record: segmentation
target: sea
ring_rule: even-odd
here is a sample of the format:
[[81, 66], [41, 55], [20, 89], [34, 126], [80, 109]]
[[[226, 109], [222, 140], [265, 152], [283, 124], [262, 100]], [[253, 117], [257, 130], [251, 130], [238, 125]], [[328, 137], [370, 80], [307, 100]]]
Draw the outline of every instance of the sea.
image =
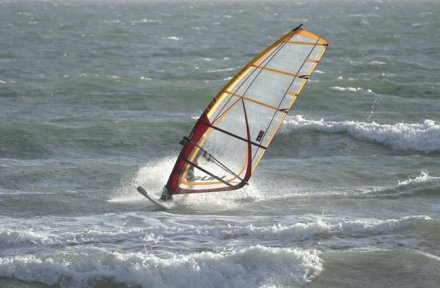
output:
[[[356, 287], [440, 288], [440, 5], [439, 1], [331, 0], [266, 1], [16, 0], [0, 0], [0, 288], [94, 287], [98, 288], [201, 287], [303, 287], [307, 288]], [[180, 151], [179, 141], [190, 132], [197, 119], [216, 94], [251, 59], [280, 37], [301, 23], [309, 30], [328, 40], [329, 47], [246, 188], [229, 192], [176, 196], [171, 210], [162, 211], [137, 192], [136, 187], [141, 184], [151, 194], [159, 196]]]

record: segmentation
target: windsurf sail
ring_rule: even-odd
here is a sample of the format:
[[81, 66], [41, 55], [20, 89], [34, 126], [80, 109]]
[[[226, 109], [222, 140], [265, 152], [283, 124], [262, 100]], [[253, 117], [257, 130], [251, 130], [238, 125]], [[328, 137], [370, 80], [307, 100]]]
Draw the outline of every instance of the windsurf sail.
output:
[[246, 185], [275, 136], [283, 121], [318, 63], [328, 47], [328, 42], [319, 36], [304, 29], [300, 25], [282, 37], [253, 59], [220, 91], [201, 115], [188, 137], [184, 137], [181, 143], [183, 147], [170, 176], [166, 186], [170, 194], [224, 191], [239, 189]]

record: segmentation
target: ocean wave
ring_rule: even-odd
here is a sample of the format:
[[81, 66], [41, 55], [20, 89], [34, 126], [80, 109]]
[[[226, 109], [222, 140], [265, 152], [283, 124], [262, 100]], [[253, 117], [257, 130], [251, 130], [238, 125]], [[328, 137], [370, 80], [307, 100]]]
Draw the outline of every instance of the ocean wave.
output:
[[0, 276], [6, 278], [12, 278], [24, 281], [37, 282], [49, 285], [59, 285], [65, 287], [94, 287], [101, 284], [111, 285], [116, 287], [121, 284], [132, 285], [138, 285], [142, 287], [244, 287], [281, 286], [294, 284], [299, 285], [310, 281], [322, 272], [322, 264], [318, 251], [284, 248], [272, 248], [261, 246], [254, 246], [249, 248], [217, 252], [206, 252], [177, 255], [173, 253], [164, 253], [161, 257], [143, 252], [137, 253], [130, 253], [99, 251], [84, 253], [68, 253], [28, 255], [4, 257], [0, 257]]
[[338, 237], [366, 237], [400, 231], [407, 229], [417, 224], [432, 220], [430, 217], [422, 215], [420, 216], [415, 215], [399, 218], [383, 219], [364, 219], [341, 221], [334, 220], [330, 221], [321, 218], [308, 222], [301, 222], [289, 225], [284, 224], [262, 225], [232, 226], [217, 228], [213, 228], [205, 226], [196, 228], [204, 234], [222, 236], [219, 238], [226, 239], [248, 237], [252, 236], [262, 241], [276, 238], [282, 241], [300, 241], [319, 238], [324, 239], [328, 238], [334, 235], [338, 235]]
[[411, 27], [415, 27], [424, 26], [431, 24], [430, 22], [424, 22], [420, 23], [413, 23], [412, 22]]
[[[49, 216], [30, 219], [14, 219], [0, 216], [0, 278], [42, 283], [46, 285], [66, 287], [115, 287], [137, 285], [142, 287], [242, 287], [283, 286], [299, 286], [312, 280], [321, 273], [323, 266], [319, 249], [297, 247], [305, 240], [318, 241], [320, 247], [344, 247], [354, 249], [370, 247], [373, 242], [377, 245], [377, 236], [406, 232], [413, 229], [418, 231], [433, 220], [426, 215], [384, 219], [356, 219], [350, 220], [319, 217], [303, 222], [291, 223], [294, 218], [288, 217], [275, 225], [271, 216], [247, 220], [239, 216], [205, 216], [194, 219], [194, 215], [181, 215], [177, 220], [175, 215], [160, 213], [154, 217], [150, 214], [142, 214], [133, 212], [76, 217], [57, 217]], [[114, 252], [122, 244], [130, 248], [130, 252]], [[201, 247], [220, 247], [199, 253]], [[211, 225], [214, 218], [217, 225]]]
[[181, 37], [173, 36], [169, 36], [165, 37], [162, 37], [163, 40], [169, 40], [178, 41], [182, 39]]
[[398, 180], [396, 186], [386, 187], [361, 189], [362, 194], [357, 196], [367, 196], [390, 197], [398, 197], [429, 196], [440, 196], [440, 177], [432, 176], [426, 171], [421, 171], [419, 176], [414, 177], [410, 177], [405, 180]]
[[413, 196], [436, 197], [440, 196], [440, 177], [431, 175], [426, 171], [421, 171], [419, 176], [412, 178], [411, 177], [407, 179], [402, 181], [398, 181], [397, 187], [390, 189], [384, 191], [386, 195], [402, 197], [403, 196], [411, 197]]
[[219, 69], [207, 70], [206, 73], [216, 73], [220, 72], [233, 71], [237, 69], [233, 67], [229, 67], [227, 68]]
[[[134, 213], [96, 215], [79, 217], [43, 217], [20, 220], [20, 231], [11, 231], [16, 226], [3, 216], [0, 224], [9, 223], [9, 235], [0, 233], [0, 278], [30, 282], [60, 287], [119, 287], [124, 286], [157, 287], [297, 287], [311, 281], [323, 271], [323, 264], [320, 256], [323, 249], [342, 246], [346, 249], [361, 249], [378, 246], [377, 238], [383, 239], [379, 248], [395, 245], [386, 240], [392, 234], [406, 233], [410, 230], [430, 229], [425, 225], [434, 222], [429, 216], [415, 216], [386, 219], [357, 219], [349, 220], [316, 218], [307, 222], [289, 224], [293, 218], [288, 217], [282, 224], [274, 224], [271, 216], [244, 221], [239, 215], [235, 220], [225, 216], [205, 216], [194, 219], [194, 215], [178, 217], [161, 213], [155, 217], [150, 214], [142, 214]], [[216, 225], [212, 225], [212, 219], [216, 219]]]
[[419, 176], [418, 176], [414, 178], [410, 178], [406, 180], [400, 181], [398, 181], [398, 186], [402, 187], [403, 186], [407, 186], [416, 184], [433, 183], [440, 183], [440, 177], [431, 176], [427, 171], [421, 171]]
[[0, 232], [0, 247], [4, 249], [12, 247], [21, 247], [24, 245], [32, 245], [36, 243], [44, 243], [50, 237], [47, 233], [43, 233], [35, 232], [31, 230], [26, 230], [26, 231], [16, 228], [14, 229], [3, 229]]
[[361, 219], [343, 222], [332, 226], [334, 234], [338, 232], [344, 234], [358, 237], [361, 236], [368, 236], [377, 235], [401, 231], [412, 227], [417, 224], [433, 220], [429, 216], [421, 215], [419, 216], [415, 215], [413, 216], [408, 216], [400, 218], [395, 218], [380, 220], [382, 219]]
[[387, 64], [386, 62], [377, 60], [374, 60], [367, 63], [370, 65], [383, 65]]
[[381, 18], [381, 15], [372, 13], [358, 13], [356, 14], [349, 14], [348, 17], [359, 18], [357, 17], [365, 18], [363, 17], [368, 17]]
[[[363, 88], [359, 87], [346, 87], [334, 86], [330, 88], [330, 89], [343, 92], [349, 91], [347, 92], [354, 92], [365, 91]], [[370, 89], [365, 90], [370, 93], [372, 93], [372, 90]]]
[[415, 250], [415, 252], [428, 258], [437, 261], [435, 262], [440, 262], [440, 257], [436, 255], [426, 252], [417, 250]]
[[363, 219], [343, 221], [327, 221], [321, 218], [307, 223], [299, 223], [288, 225], [277, 224], [277, 225], [257, 227], [250, 225], [241, 230], [240, 233], [246, 232], [251, 233], [259, 239], [264, 239], [267, 237], [280, 237], [284, 239], [289, 239], [302, 240], [319, 237], [320, 235], [325, 238], [335, 235], [342, 237], [364, 236], [365, 237], [389, 233], [404, 230], [417, 224], [432, 220], [429, 216], [411, 216], [399, 218], [383, 219]]
[[413, 150], [427, 153], [440, 151], [440, 125], [434, 121], [427, 119], [421, 124], [404, 123], [388, 124], [380, 124], [373, 122], [369, 123], [356, 121], [343, 121], [343, 122], [319, 120], [309, 120], [300, 115], [288, 117], [285, 121], [285, 129], [297, 129], [305, 131], [315, 131], [327, 133], [339, 133], [344, 132], [349, 134], [356, 139], [364, 141], [376, 142], [390, 147], [395, 150]]
[[132, 26], [139, 24], [152, 24], [150, 23], [158, 24], [162, 24], [162, 21], [155, 19], [147, 19], [146, 18], [139, 20], [135, 20], [131, 21], [131, 25], [134, 25]]
[[[214, 227], [210, 218], [199, 219], [195, 225], [189, 222], [192, 218], [185, 221], [176, 221], [172, 218], [164, 218], [160, 220], [146, 216], [128, 213], [123, 215], [107, 214], [97, 220], [92, 217], [77, 217], [74, 222], [67, 218], [59, 217], [47, 217], [36, 220], [24, 220], [19, 226], [9, 221], [1, 221], [3, 228], [0, 229], [0, 247], [4, 253], [11, 251], [16, 254], [17, 249], [33, 251], [34, 249], [59, 250], [67, 251], [95, 243], [93, 246], [107, 247], [111, 245], [123, 242], [132, 246], [153, 245], [157, 247], [174, 247], [176, 239], [180, 239], [179, 246], [186, 246], [195, 241], [202, 239], [204, 243], [210, 243], [215, 246], [235, 238], [233, 248], [244, 248], [251, 239], [258, 239], [259, 244], [279, 242], [283, 243], [287, 242], [292, 243], [312, 239], [327, 239], [333, 236], [341, 238], [364, 237], [397, 232], [431, 221], [430, 217], [422, 215], [417, 215], [398, 218], [380, 219], [334, 220], [318, 217], [312, 220], [290, 224], [291, 220], [282, 221], [276, 224], [263, 217], [256, 221], [240, 221], [236, 219], [224, 218]], [[48, 222], [57, 224], [47, 226]], [[101, 225], [104, 221], [107, 225]], [[44, 229], [33, 227], [43, 227]]]

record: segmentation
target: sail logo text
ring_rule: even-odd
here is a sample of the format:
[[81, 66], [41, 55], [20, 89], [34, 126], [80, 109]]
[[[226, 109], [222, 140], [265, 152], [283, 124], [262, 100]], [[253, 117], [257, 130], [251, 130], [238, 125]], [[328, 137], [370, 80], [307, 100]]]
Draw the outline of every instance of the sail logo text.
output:
[[211, 176], [201, 176], [187, 177], [187, 181], [191, 181], [192, 182], [196, 181], [200, 181], [204, 182], [209, 181], [222, 179], [223, 181], [226, 177], [225, 175], [223, 176], [218, 176], [218, 178], [215, 178]]

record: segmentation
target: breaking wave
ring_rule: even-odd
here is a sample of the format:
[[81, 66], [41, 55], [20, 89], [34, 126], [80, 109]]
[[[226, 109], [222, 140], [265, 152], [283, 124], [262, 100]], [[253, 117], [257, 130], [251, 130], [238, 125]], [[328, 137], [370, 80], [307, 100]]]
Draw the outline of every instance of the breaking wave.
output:
[[427, 119], [421, 124], [402, 123], [390, 124], [379, 124], [375, 122], [343, 121], [344, 122], [319, 120], [309, 120], [300, 115], [290, 117], [286, 118], [285, 123], [287, 124], [285, 129], [297, 129], [307, 131], [315, 131], [327, 133], [339, 133], [344, 132], [349, 134], [356, 139], [361, 140], [379, 143], [390, 147], [396, 150], [411, 150], [425, 152], [427, 153], [440, 151], [440, 125], [434, 121]]
[[436, 183], [436, 182], [440, 183], [440, 177], [437, 177], [429, 175], [429, 173], [425, 171], [421, 171], [419, 176], [402, 181], [398, 181], [398, 186], [402, 187], [403, 186], [408, 186], [416, 184], [432, 183]]
[[[334, 86], [329, 89], [331, 89], [337, 91], [339, 91], [346, 92], [344, 91], [353, 92], [365, 91], [363, 88], [359, 87], [346, 87]], [[370, 93], [372, 93], [372, 91], [371, 89], [367, 89], [366, 91]]]
[[[0, 245], [2, 252], [0, 259], [0, 277], [63, 287], [124, 287], [128, 286], [151, 287], [235, 287], [298, 286], [311, 281], [323, 271], [323, 265], [319, 250], [294, 247], [307, 239], [330, 239], [337, 246], [340, 238], [346, 246], [352, 236], [358, 239], [350, 244], [353, 248], [366, 246], [378, 235], [398, 233], [432, 221], [429, 216], [413, 216], [385, 219], [356, 219], [350, 220], [314, 218], [309, 221], [293, 223], [288, 219], [283, 223], [273, 224], [271, 217], [249, 220], [216, 217], [218, 225], [212, 225], [210, 217], [202, 217], [192, 224], [187, 220], [193, 215], [183, 216], [178, 220], [162, 212], [159, 219], [137, 213], [106, 214], [99, 218], [87, 216], [72, 218], [52, 216], [23, 220], [19, 226], [7, 217], [0, 218]], [[191, 243], [225, 246], [211, 251], [198, 252], [198, 248]], [[135, 252], [115, 251], [114, 245], [122, 242], [135, 248]], [[53, 223], [43, 229], [31, 229], [35, 227], [42, 227], [44, 223]], [[259, 245], [249, 245], [252, 239], [258, 239]], [[285, 247], [286, 243], [293, 244], [293, 247]], [[275, 248], [273, 240], [277, 242]]]
[[[136, 213], [128, 213], [123, 215], [107, 214], [103, 218], [97, 219], [92, 216], [73, 219], [60, 217], [56, 219], [49, 217], [23, 221], [18, 229], [6, 218], [0, 221], [5, 228], [0, 234], [0, 245], [3, 251], [0, 261], [0, 277], [10, 278], [60, 287], [94, 287], [102, 285], [106, 287], [136, 286], [143, 287], [236, 287], [297, 286], [311, 281], [323, 271], [323, 264], [318, 250], [293, 247], [274, 248], [264, 244], [243, 247], [252, 237], [263, 243], [276, 239], [283, 243], [308, 239], [329, 239], [337, 235], [335, 240], [340, 239], [365, 237], [366, 242], [372, 236], [399, 232], [411, 229], [416, 225], [432, 221], [429, 216], [415, 216], [386, 219], [326, 220], [319, 218], [306, 222], [263, 225], [258, 222], [253, 224], [232, 221], [220, 222], [218, 226], [213, 226], [208, 219], [200, 219], [199, 223], [193, 225], [186, 221], [177, 221], [172, 217], [166, 219], [166, 213], [162, 215], [162, 221], [152, 221], [148, 215], [140, 215]], [[190, 252], [171, 252], [163, 250], [162, 246], [173, 247], [178, 238], [180, 248], [185, 246], [182, 239], [193, 237], [218, 243], [235, 239], [234, 243], [242, 242], [242, 245], [221, 247], [218, 251]], [[122, 241], [139, 248], [137, 252], [115, 252], [112, 245]], [[31, 227], [40, 222], [57, 223], [47, 229], [32, 231]], [[138, 227], [119, 225], [128, 221], [139, 223]], [[17, 247], [23, 248], [20, 254], [16, 255]], [[105, 228], [99, 225], [102, 221], [108, 224]], [[142, 221], [151, 223], [153, 225], [143, 225]], [[169, 221], [175, 225], [165, 225]], [[80, 249], [86, 245], [88, 249]]]
[[284, 248], [272, 248], [261, 246], [255, 246], [250, 248], [219, 252], [204, 252], [185, 255], [179, 255], [168, 253], [158, 256], [142, 252], [138, 253], [131, 253], [98, 251], [86, 253], [73, 252], [69, 253], [59, 253], [51, 256], [37, 255], [31, 255], [0, 257], [0, 277], [13, 277], [20, 280], [43, 283], [47, 285], [58, 285], [62, 287], [93, 287], [105, 284], [108, 287], [120, 287], [120, 283], [142, 287], [259, 287], [269, 285], [285, 285], [300, 284], [310, 281], [322, 271], [322, 265], [318, 251]]
[[[7, 224], [11, 220], [5, 219], [0, 222], [3, 227], [0, 231], [0, 245], [5, 255], [14, 254], [18, 246], [30, 251], [44, 247], [49, 250], [75, 251], [77, 247], [94, 243], [109, 247], [113, 244], [123, 242], [138, 247], [155, 245], [157, 249], [161, 247], [173, 247], [177, 238], [183, 246], [185, 239], [189, 244], [198, 239], [203, 239], [204, 243], [212, 242], [212, 245], [235, 239], [234, 249], [243, 249], [251, 238], [258, 239], [260, 244], [266, 241], [270, 244], [275, 240], [281, 243], [288, 241], [292, 243], [309, 239], [326, 239], [336, 235], [341, 238], [360, 236], [365, 237], [402, 231], [433, 220], [428, 216], [418, 215], [385, 219], [363, 219], [349, 220], [317, 218], [299, 222], [291, 219], [275, 224], [264, 217], [256, 221], [248, 221], [219, 219], [218, 225], [213, 226], [210, 217], [202, 218], [195, 224], [175, 220], [172, 216], [168, 217], [164, 212], [161, 222], [146, 215], [139, 215], [135, 213], [126, 213], [121, 215], [113, 214], [105, 214], [101, 220], [96, 220], [93, 216], [75, 218], [75, 223], [71, 219], [60, 217], [45, 217], [34, 220], [24, 220], [18, 228], [16, 224]], [[45, 223], [49, 220], [59, 224], [43, 229], [32, 229], [38, 224]], [[105, 227], [99, 226], [102, 220], [109, 224]], [[191, 215], [186, 220], [193, 219]], [[125, 226], [128, 222], [132, 223]], [[0, 259], [0, 268], [2, 263]]]
[[396, 185], [391, 187], [373, 188], [369, 188], [362, 191], [363, 195], [373, 196], [388, 197], [400, 197], [425, 196], [436, 197], [440, 196], [440, 177], [431, 175], [426, 171], [421, 171], [419, 176], [413, 177], [415, 178], [410, 177], [405, 180], [398, 180]]

